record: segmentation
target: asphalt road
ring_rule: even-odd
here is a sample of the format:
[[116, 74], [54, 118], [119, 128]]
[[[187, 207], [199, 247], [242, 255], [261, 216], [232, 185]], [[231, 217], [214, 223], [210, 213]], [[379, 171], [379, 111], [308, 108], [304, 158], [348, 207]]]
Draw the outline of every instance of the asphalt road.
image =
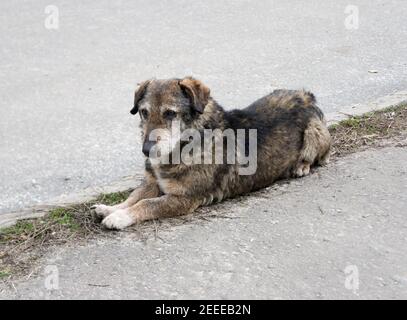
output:
[[401, 191], [407, 188], [407, 149], [405, 140], [400, 146], [362, 152], [340, 159], [304, 178], [291, 180], [289, 184], [276, 185], [244, 198], [226, 201], [218, 205], [204, 208], [204, 213], [191, 215], [178, 219], [169, 219], [142, 227], [136, 232], [121, 232], [116, 239], [99, 239], [83, 245], [60, 246], [50, 250], [31, 275], [7, 284], [0, 281], [0, 299], [235, 299], [407, 299], [407, 258], [406, 254], [407, 232], [406, 206], [407, 194]]
[[44, 11], [49, 2], [41, 0], [22, 1], [2, 0], [0, 7], [0, 213], [44, 202], [56, 196], [90, 187], [96, 187], [142, 171], [142, 165], [137, 126], [138, 119], [129, 115], [134, 90], [138, 82], [151, 77], [180, 77], [193, 74], [211, 87], [213, 96], [227, 108], [242, 107], [275, 88], [306, 88], [315, 92], [324, 111], [331, 112], [342, 106], [366, 101], [407, 88], [407, 23], [407, 2], [403, 0], [353, 0], [359, 11], [359, 28], [349, 30], [345, 26], [347, 0], [303, 1], [286, 0], [264, 1], [102, 1], [56, 0], [51, 2], [59, 8], [59, 29], [46, 29], [43, 23], [48, 15]]

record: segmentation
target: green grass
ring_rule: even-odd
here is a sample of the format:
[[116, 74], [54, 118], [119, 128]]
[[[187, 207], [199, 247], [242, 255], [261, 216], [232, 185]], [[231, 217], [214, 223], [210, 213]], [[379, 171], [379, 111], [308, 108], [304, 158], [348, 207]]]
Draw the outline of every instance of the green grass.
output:
[[10, 276], [11, 276], [11, 272], [10, 272], [7, 270], [0, 270], [0, 279], [6, 278]]
[[51, 210], [43, 217], [36, 219], [31, 219], [19, 220], [15, 225], [4, 228], [0, 228], [0, 243], [8, 238], [12, 237], [28, 235], [32, 234], [40, 225], [49, 225], [51, 226], [58, 225], [69, 228], [73, 231], [76, 231], [80, 229], [82, 224], [82, 220], [85, 216], [89, 218], [89, 214], [91, 213], [90, 207], [95, 203], [102, 203], [108, 205], [113, 205], [124, 201], [129, 195], [131, 191], [125, 191], [121, 192], [118, 192], [101, 195], [91, 202], [80, 204], [70, 207], [58, 207]]
[[372, 130], [377, 128], [373, 125], [369, 125], [367, 121], [371, 120], [375, 120], [384, 116], [389, 115], [393, 115], [391, 116], [397, 115], [404, 112], [407, 108], [407, 104], [401, 104], [389, 107], [381, 110], [369, 112], [359, 116], [353, 116], [348, 119], [343, 120], [336, 124], [331, 125], [329, 128], [330, 130], [339, 128], [340, 127], [357, 129], [363, 127], [370, 127], [371, 131]]
[[361, 118], [357, 117], [353, 117], [348, 119], [347, 119], [340, 122], [337, 126], [340, 126], [352, 128], [357, 128], [359, 127], [361, 122]]
[[9, 240], [19, 238], [24, 240], [34, 235], [40, 229], [44, 226], [52, 226], [59, 225], [72, 231], [77, 231], [80, 229], [80, 225], [77, 220], [74, 209], [64, 208], [55, 208], [50, 211], [47, 215], [42, 218], [37, 219], [19, 220], [15, 225], [8, 227], [0, 229], [0, 243], [6, 242]]
[[381, 110], [367, 113], [360, 116], [354, 116], [349, 118], [329, 127], [329, 130], [333, 139], [332, 156], [342, 156], [359, 150], [367, 146], [377, 145], [380, 141], [403, 134], [407, 129], [407, 104], [401, 104]]
[[50, 211], [48, 216], [50, 220], [56, 223], [69, 228], [74, 231], [74, 230], [78, 230], [80, 227], [75, 218], [75, 215], [72, 209], [62, 208], [57, 208]]
[[30, 235], [34, 230], [34, 223], [28, 220], [19, 220], [15, 225], [8, 227], [0, 229], [0, 242], [6, 241], [7, 239], [15, 237], [16, 235], [24, 237]]
[[125, 191], [99, 195], [94, 201], [77, 204], [69, 207], [58, 207], [51, 210], [44, 217], [19, 220], [15, 225], [4, 228], [0, 228], [0, 278], [7, 278], [21, 273], [31, 266], [33, 261], [42, 256], [46, 248], [56, 244], [60, 245], [68, 242], [91, 238], [97, 235], [106, 234], [100, 220], [91, 209], [91, 206], [96, 203], [102, 203], [108, 205], [113, 205], [123, 201], [129, 196], [130, 191]]
[[372, 117], [376, 114], [366, 114], [368, 115], [360, 116], [356, 116], [342, 121], [335, 126], [335, 129], [338, 129], [340, 127], [346, 128], [350, 128], [354, 130], [358, 130], [363, 129], [366, 134], [372, 134], [377, 132], [378, 131], [382, 130], [382, 128], [381, 128], [374, 123], [369, 123], [370, 117]]
[[98, 197], [95, 201], [95, 203], [102, 203], [108, 205], [114, 205], [124, 201], [127, 199], [130, 193], [130, 191], [126, 191], [122, 192], [118, 192], [107, 194], [103, 194]]

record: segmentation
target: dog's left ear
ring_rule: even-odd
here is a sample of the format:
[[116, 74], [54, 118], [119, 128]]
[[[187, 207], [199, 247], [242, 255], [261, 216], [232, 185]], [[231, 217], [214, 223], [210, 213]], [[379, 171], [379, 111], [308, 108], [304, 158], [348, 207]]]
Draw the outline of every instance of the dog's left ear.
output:
[[147, 80], [147, 81], [142, 82], [137, 90], [136, 89], [134, 100], [134, 105], [130, 112], [133, 115], [137, 114], [139, 106], [139, 101], [142, 99], [151, 80]]
[[210, 95], [210, 89], [201, 82], [191, 77], [187, 77], [179, 81], [179, 84], [181, 88], [186, 94], [190, 99], [195, 110], [200, 113], [203, 113], [205, 107], [208, 102]]

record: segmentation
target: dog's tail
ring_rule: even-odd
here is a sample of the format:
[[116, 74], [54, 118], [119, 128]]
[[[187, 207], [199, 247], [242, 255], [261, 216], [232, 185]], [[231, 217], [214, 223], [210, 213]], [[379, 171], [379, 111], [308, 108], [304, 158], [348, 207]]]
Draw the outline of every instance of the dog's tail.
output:
[[304, 89], [297, 92], [297, 98], [296, 98], [299, 104], [300, 104], [306, 108], [312, 108], [312, 109], [316, 114], [321, 121], [325, 122], [325, 118], [323, 113], [321, 109], [317, 106], [317, 101], [314, 94], [311, 92]]
[[309, 91], [307, 91], [303, 89], [304, 90], [299, 91], [298, 94], [299, 98], [302, 100], [302, 104], [305, 106], [309, 106], [313, 107], [316, 106], [317, 102], [315, 97], [313, 93]]

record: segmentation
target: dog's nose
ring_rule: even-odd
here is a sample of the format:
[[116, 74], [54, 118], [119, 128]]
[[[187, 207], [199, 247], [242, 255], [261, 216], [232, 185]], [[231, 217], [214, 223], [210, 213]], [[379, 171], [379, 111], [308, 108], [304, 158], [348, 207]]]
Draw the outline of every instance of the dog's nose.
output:
[[143, 144], [142, 151], [145, 156], [149, 157], [150, 152], [152, 147], [154, 146], [156, 142], [154, 141], [145, 141]]

